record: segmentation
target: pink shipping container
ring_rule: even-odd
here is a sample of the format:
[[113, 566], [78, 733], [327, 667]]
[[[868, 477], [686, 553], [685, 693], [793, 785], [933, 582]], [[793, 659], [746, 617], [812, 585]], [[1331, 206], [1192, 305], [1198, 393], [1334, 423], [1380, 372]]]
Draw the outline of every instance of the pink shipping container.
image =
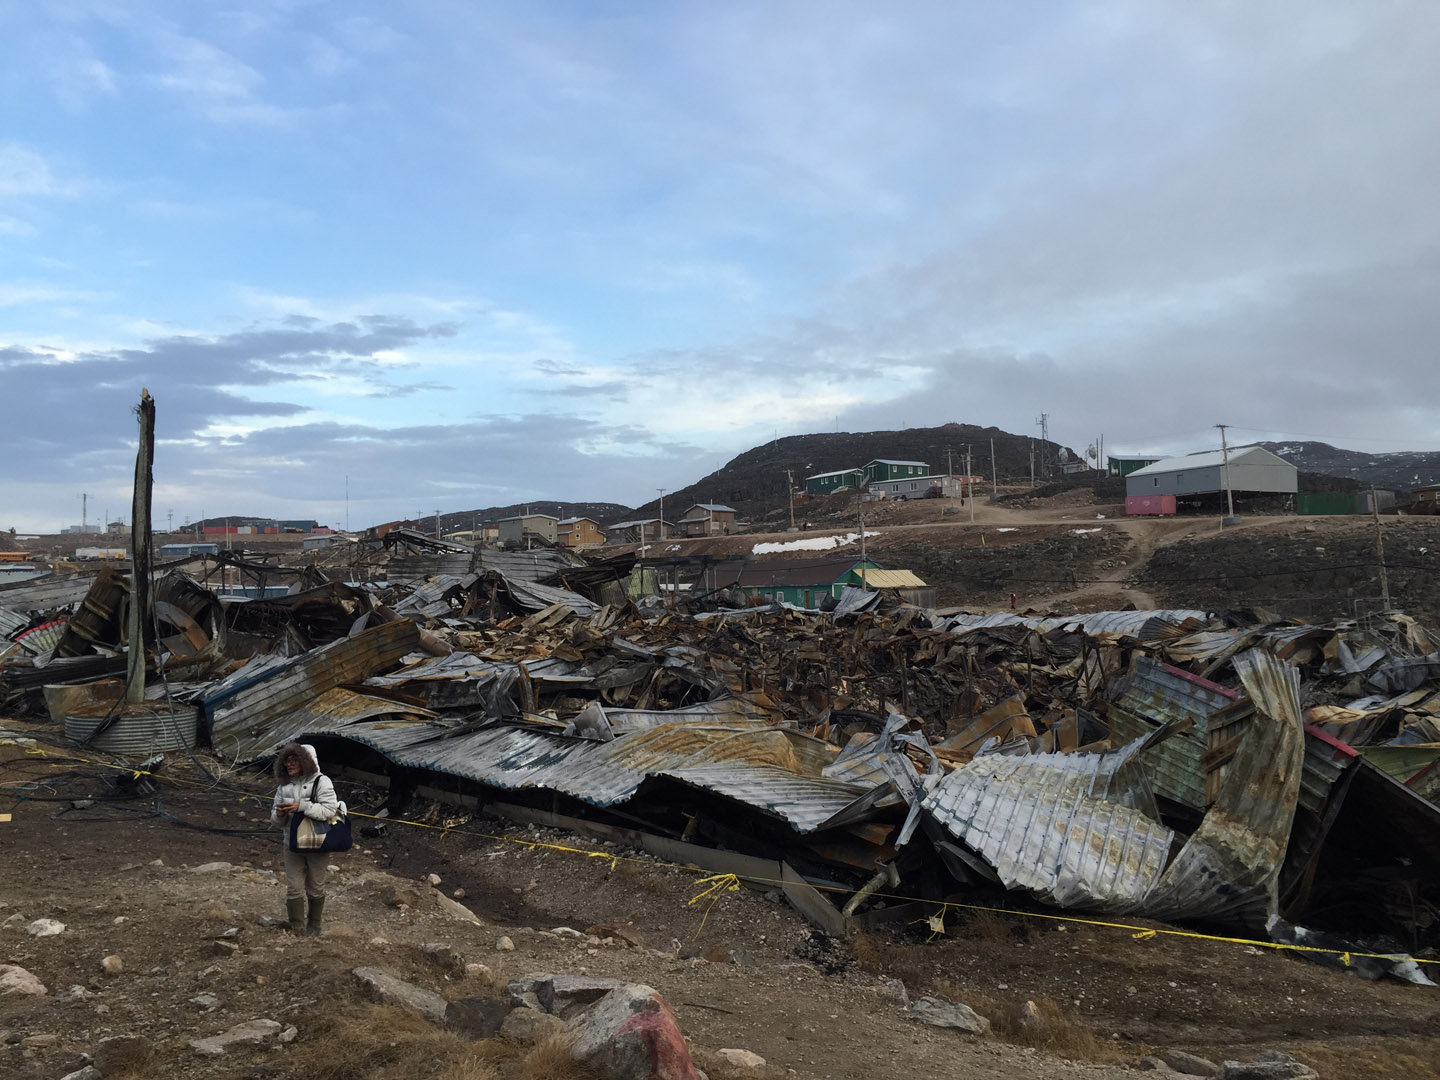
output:
[[1126, 514], [1132, 516], [1153, 516], [1172, 515], [1176, 513], [1176, 496], [1168, 494], [1161, 495], [1143, 495], [1127, 496], [1125, 503]]

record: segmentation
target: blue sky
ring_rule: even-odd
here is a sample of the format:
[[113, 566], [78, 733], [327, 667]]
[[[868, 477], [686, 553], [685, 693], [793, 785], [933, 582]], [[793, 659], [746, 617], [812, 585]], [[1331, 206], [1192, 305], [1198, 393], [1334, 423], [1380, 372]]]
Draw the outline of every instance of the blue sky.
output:
[[1100, 432], [1114, 451], [1205, 450], [1224, 421], [1242, 438], [1313, 436], [1359, 449], [1439, 449], [1440, 244], [1440, 10], [1427, 3], [674, 3], [490, 4], [476, 1], [0, 3], [0, 446], [0, 526], [46, 531], [78, 520], [82, 490], [102, 510], [126, 506], [133, 459], [133, 405], [145, 385], [158, 403], [157, 518], [233, 512], [341, 521], [348, 475], [351, 523], [534, 499], [646, 502], [658, 487], [679, 488], [773, 435], [971, 422], [1028, 434], [1046, 410], [1054, 437], [1081, 448]]

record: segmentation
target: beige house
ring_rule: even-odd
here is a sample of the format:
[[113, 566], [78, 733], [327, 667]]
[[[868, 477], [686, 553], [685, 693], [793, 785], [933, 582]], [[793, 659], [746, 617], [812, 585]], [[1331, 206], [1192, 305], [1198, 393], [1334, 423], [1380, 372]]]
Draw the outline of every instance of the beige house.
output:
[[601, 531], [599, 523], [584, 516], [559, 520], [556, 526], [556, 534], [557, 542], [571, 548], [604, 544], [606, 536]]

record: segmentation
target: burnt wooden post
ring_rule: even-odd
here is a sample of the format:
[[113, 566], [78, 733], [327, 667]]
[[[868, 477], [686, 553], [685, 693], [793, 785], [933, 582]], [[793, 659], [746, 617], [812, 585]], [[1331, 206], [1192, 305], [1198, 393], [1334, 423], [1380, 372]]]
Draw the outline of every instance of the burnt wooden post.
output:
[[136, 411], [139, 423], [139, 432], [132, 503], [131, 557], [132, 565], [131, 593], [127, 621], [127, 671], [124, 698], [129, 705], [144, 701], [146, 660], [145, 627], [149, 612], [151, 548], [151, 502], [153, 483], [153, 469], [155, 404], [147, 389], [142, 389], [141, 399]]

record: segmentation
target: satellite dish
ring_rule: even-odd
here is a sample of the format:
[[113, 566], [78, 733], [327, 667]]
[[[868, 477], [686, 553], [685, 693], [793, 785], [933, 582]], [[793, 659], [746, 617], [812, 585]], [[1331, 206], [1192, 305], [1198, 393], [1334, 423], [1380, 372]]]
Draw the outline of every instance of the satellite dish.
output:
[[1086, 456], [1092, 460], [1098, 459], [1098, 451], [1096, 445], [1092, 443], [1086, 450]]
[[1070, 454], [1069, 450], [1063, 447], [1059, 449], [1057, 456], [1057, 460], [1063, 463], [1069, 460]]

